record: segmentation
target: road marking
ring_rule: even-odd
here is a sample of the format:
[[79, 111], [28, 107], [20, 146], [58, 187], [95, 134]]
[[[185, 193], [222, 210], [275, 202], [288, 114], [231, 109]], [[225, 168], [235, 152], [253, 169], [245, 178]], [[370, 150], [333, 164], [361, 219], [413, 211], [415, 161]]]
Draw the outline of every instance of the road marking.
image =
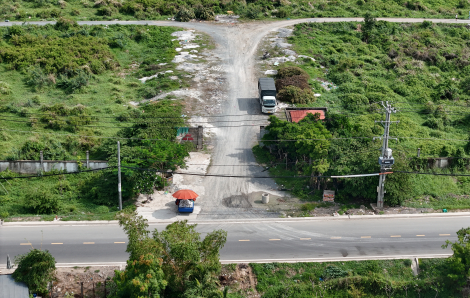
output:
[[238, 240], [241, 242], [246, 242], [251, 240]]
[[30, 243], [20, 243], [20, 245], [30, 245]]
[[415, 235], [418, 237], [424, 237], [426, 235]]
[[389, 237], [401, 237], [401, 235], [392, 235]]
[[95, 244], [95, 242], [83, 242], [83, 244]]
[[332, 237], [329, 239], [340, 239], [342, 237]]
[[125, 244], [125, 242], [113, 242], [116, 244]]
[[280, 241], [282, 239], [269, 239], [269, 241]]
[[371, 236], [361, 236], [361, 238], [371, 238]]
[[450, 234], [439, 234], [439, 236], [450, 236]]
[[64, 243], [51, 243], [51, 245], [62, 245]]
[[311, 238], [300, 238], [300, 240], [311, 240]]

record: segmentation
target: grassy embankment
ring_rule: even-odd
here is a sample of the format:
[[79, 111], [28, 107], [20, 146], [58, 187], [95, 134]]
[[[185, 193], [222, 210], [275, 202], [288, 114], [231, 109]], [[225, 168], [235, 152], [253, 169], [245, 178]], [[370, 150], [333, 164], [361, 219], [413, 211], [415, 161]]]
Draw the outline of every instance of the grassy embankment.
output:
[[[90, 159], [112, 159], [115, 155], [117, 136], [143, 137], [147, 126], [136, 123], [144, 108], [136, 108], [128, 102], [138, 102], [166, 91], [177, 89], [189, 85], [188, 79], [171, 62], [176, 53], [175, 49], [178, 45], [171, 33], [180, 29], [168, 27], [133, 26], [76, 26], [72, 23], [64, 22], [55, 26], [18, 26], [0, 29], [0, 83], [2, 87], [0, 97], [0, 127], [5, 130], [0, 132], [0, 159], [39, 159], [39, 151], [43, 149], [45, 160], [77, 160], [85, 158], [85, 151], [90, 150]], [[117, 193], [114, 172], [97, 172], [49, 177], [11, 180], [1, 182], [5, 189], [0, 188], [0, 217], [27, 217], [39, 215], [42, 219], [50, 220], [57, 214], [66, 220], [85, 219], [112, 219], [115, 213]], [[181, 116], [182, 102], [174, 100], [163, 101], [156, 113], [160, 115]], [[38, 192], [44, 194], [43, 199], [50, 206], [42, 210], [34, 207], [33, 201], [42, 199], [31, 195]], [[141, 145], [122, 141], [122, 159], [131, 158], [130, 147]], [[163, 73], [143, 84], [137, 79], [158, 73]], [[156, 131], [174, 128], [163, 125], [146, 134], [150, 136]], [[124, 191], [125, 200], [131, 196], [131, 191]], [[17, 174], [2, 172], [3, 176], [17, 176]], [[196, 42], [202, 44], [208, 41], [203, 37]], [[156, 119], [162, 124], [174, 122]], [[132, 206], [131, 201], [124, 204]]]
[[[257, 281], [255, 288], [242, 289], [239, 282], [230, 284], [229, 297], [261, 297], [265, 298], [298, 297], [403, 297], [462, 297], [462, 293], [454, 283], [447, 279], [447, 259], [419, 259], [420, 272], [418, 276], [413, 276], [411, 268], [411, 259], [404, 260], [327, 262], [315, 263], [296, 263], [292, 264], [280, 263], [250, 264], [253, 274], [253, 280]], [[235, 275], [236, 264], [225, 265], [223, 273]]]
[[[457, 141], [468, 139], [469, 123], [470, 76], [469, 55], [467, 41], [470, 36], [470, 30], [464, 25], [442, 25], [425, 22], [421, 24], [399, 24], [376, 22], [368, 36], [370, 40], [365, 40], [364, 23], [310, 24], [295, 25], [294, 35], [288, 39], [297, 53], [313, 57], [316, 61], [306, 59], [299, 64], [311, 77], [309, 83], [316, 93], [322, 94], [315, 102], [299, 106], [329, 107], [329, 116], [325, 124], [334, 137], [367, 137], [380, 136], [384, 129], [375, 122], [384, 118], [380, 101], [389, 100], [399, 111], [390, 118], [401, 123], [391, 125], [390, 135], [398, 137], [398, 142], [392, 140], [389, 145], [394, 151], [394, 156], [400, 160], [393, 170], [447, 173], [466, 173], [465, 160], [470, 152], [468, 142]], [[400, 178], [387, 185], [403, 186], [404, 195], [398, 199], [388, 197], [389, 204], [400, 204], [405, 206], [456, 209], [470, 208], [469, 187], [469, 177], [414, 175], [401, 174]], [[378, 165], [375, 161], [379, 155], [381, 140], [370, 140], [360, 141], [331, 140], [327, 158], [330, 165], [327, 174], [355, 174], [379, 171]], [[331, 188], [336, 188], [339, 200], [346, 203], [356, 200], [375, 200], [376, 179], [365, 179], [334, 185], [329, 181], [327, 185]], [[279, 179], [278, 181], [305, 199], [318, 200], [320, 193], [307, 195], [309, 191], [305, 189], [308, 179]], [[457, 157], [450, 168], [443, 170], [426, 168], [427, 157]], [[255, 152], [261, 162], [286, 162], [255, 146]], [[299, 170], [292, 165], [286, 173], [284, 164], [270, 169], [272, 175], [299, 175]], [[321, 86], [324, 81], [338, 86], [328, 91]], [[272, 54], [283, 55], [281, 49], [272, 49]], [[421, 159], [415, 159], [417, 149], [421, 147]], [[371, 188], [370, 193], [360, 188]], [[298, 64], [286, 63], [280, 67]], [[295, 158], [290, 158], [289, 162], [295, 162]]]
[[461, 18], [467, 18], [469, 5], [468, 0], [432, 1], [428, 0], [413, 2], [414, 1], [359, 0], [315, 1], [300, 0], [288, 1], [283, 0], [277, 1], [255, 1], [247, 4], [246, 1], [174, 1], [108, 0], [90, 1], [86, 0], [56, 1], [43, 0], [27, 1], [4, 0], [0, 5], [0, 14], [2, 18], [12, 20], [54, 20], [62, 16], [79, 21], [94, 20], [112, 20], [117, 19], [121, 20], [166, 19], [173, 16], [183, 7], [188, 7], [198, 12], [204, 7], [204, 11], [220, 14], [230, 10], [244, 18], [253, 19], [290, 18], [313, 17], [355, 17], [362, 16], [367, 12], [374, 12], [380, 17], [415, 17], [438, 18], [455, 18], [456, 13]]

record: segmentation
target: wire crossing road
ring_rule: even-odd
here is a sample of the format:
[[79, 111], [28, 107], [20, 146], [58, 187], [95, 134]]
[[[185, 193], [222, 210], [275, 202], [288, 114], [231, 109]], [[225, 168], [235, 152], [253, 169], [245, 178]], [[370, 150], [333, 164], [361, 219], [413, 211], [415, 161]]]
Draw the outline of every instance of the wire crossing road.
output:
[[[455, 231], [470, 225], [470, 215], [461, 216], [402, 218], [306, 220], [286, 219], [282, 220], [246, 221], [205, 222], [198, 224], [197, 230], [203, 235], [220, 228], [228, 232], [227, 242], [221, 253], [221, 259], [223, 263], [246, 262], [288, 262], [367, 259], [425, 257], [439, 257], [451, 255], [451, 250], [440, 247], [447, 240], [456, 241]], [[58, 263], [83, 264], [126, 262], [127, 258], [126, 247], [128, 239], [118, 224], [98, 225], [41, 225], [25, 226], [8, 224], [0, 228], [0, 267], [6, 267], [7, 253], [11, 257], [28, 252], [30, 247], [46, 249], [52, 253]], [[150, 229], [162, 230], [167, 224], [151, 224]]]

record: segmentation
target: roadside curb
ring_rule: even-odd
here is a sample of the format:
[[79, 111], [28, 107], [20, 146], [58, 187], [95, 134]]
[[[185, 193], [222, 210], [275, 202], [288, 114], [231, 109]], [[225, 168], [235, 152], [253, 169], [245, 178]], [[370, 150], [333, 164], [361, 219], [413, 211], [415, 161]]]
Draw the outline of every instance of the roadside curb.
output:
[[[378, 220], [383, 219], [408, 219], [431, 218], [470, 217], [470, 212], [456, 212], [454, 213], [435, 213], [413, 214], [374, 215], [346, 215], [322, 217], [302, 217], [280, 218], [251, 218], [229, 219], [199, 220], [190, 220], [187, 222], [194, 224], [211, 224], [256, 223], [264, 222], [267, 223], [298, 222], [323, 221], [336, 220], [367, 220], [374, 219]], [[47, 222], [43, 221], [19, 222], [3, 222], [4, 227], [40, 226], [77, 226], [110, 225], [118, 225], [118, 220], [113, 220], [111, 221], [57, 221]], [[150, 224], [169, 224], [178, 220], [160, 220], [156, 219], [147, 221]]]
[[[380, 256], [358, 257], [348, 257], [326, 258], [297, 258], [275, 259], [251, 259], [229, 260], [220, 259], [220, 264], [261, 263], [271, 263], [275, 262], [280, 263], [289, 263], [312, 262], [335, 262], [354, 261], [377, 260], [385, 260], [408, 259], [417, 258], [421, 259], [436, 258], [446, 258], [451, 256], [453, 254], [424, 254], [422, 255], [402, 255]], [[121, 270], [127, 266], [127, 262], [90, 262], [88, 263], [56, 263], [56, 268], [62, 268], [85, 267], [89, 266], [102, 267], [108, 266], [109, 267], [119, 266]], [[5, 274], [11, 274], [15, 269], [6, 269], [6, 264], [0, 264], [0, 275]]]

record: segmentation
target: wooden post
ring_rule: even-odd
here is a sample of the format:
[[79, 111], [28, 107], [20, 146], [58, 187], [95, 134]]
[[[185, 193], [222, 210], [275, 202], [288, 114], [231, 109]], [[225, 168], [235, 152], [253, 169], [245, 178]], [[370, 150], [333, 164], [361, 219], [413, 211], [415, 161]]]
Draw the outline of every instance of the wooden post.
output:
[[107, 281], [105, 278], [104, 283], [104, 298], [107, 298], [107, 294], [106, 285]]
[[44, 171], [43, 164], [43, 151], [40, 151], [40, 169], [42, 173]]
[[81, 282], [81, 297], [84, 298], [83, 286], [83, 282]]
[[93, 298], [95, 298], [95, 284], [94, 280], [92, 284]]

